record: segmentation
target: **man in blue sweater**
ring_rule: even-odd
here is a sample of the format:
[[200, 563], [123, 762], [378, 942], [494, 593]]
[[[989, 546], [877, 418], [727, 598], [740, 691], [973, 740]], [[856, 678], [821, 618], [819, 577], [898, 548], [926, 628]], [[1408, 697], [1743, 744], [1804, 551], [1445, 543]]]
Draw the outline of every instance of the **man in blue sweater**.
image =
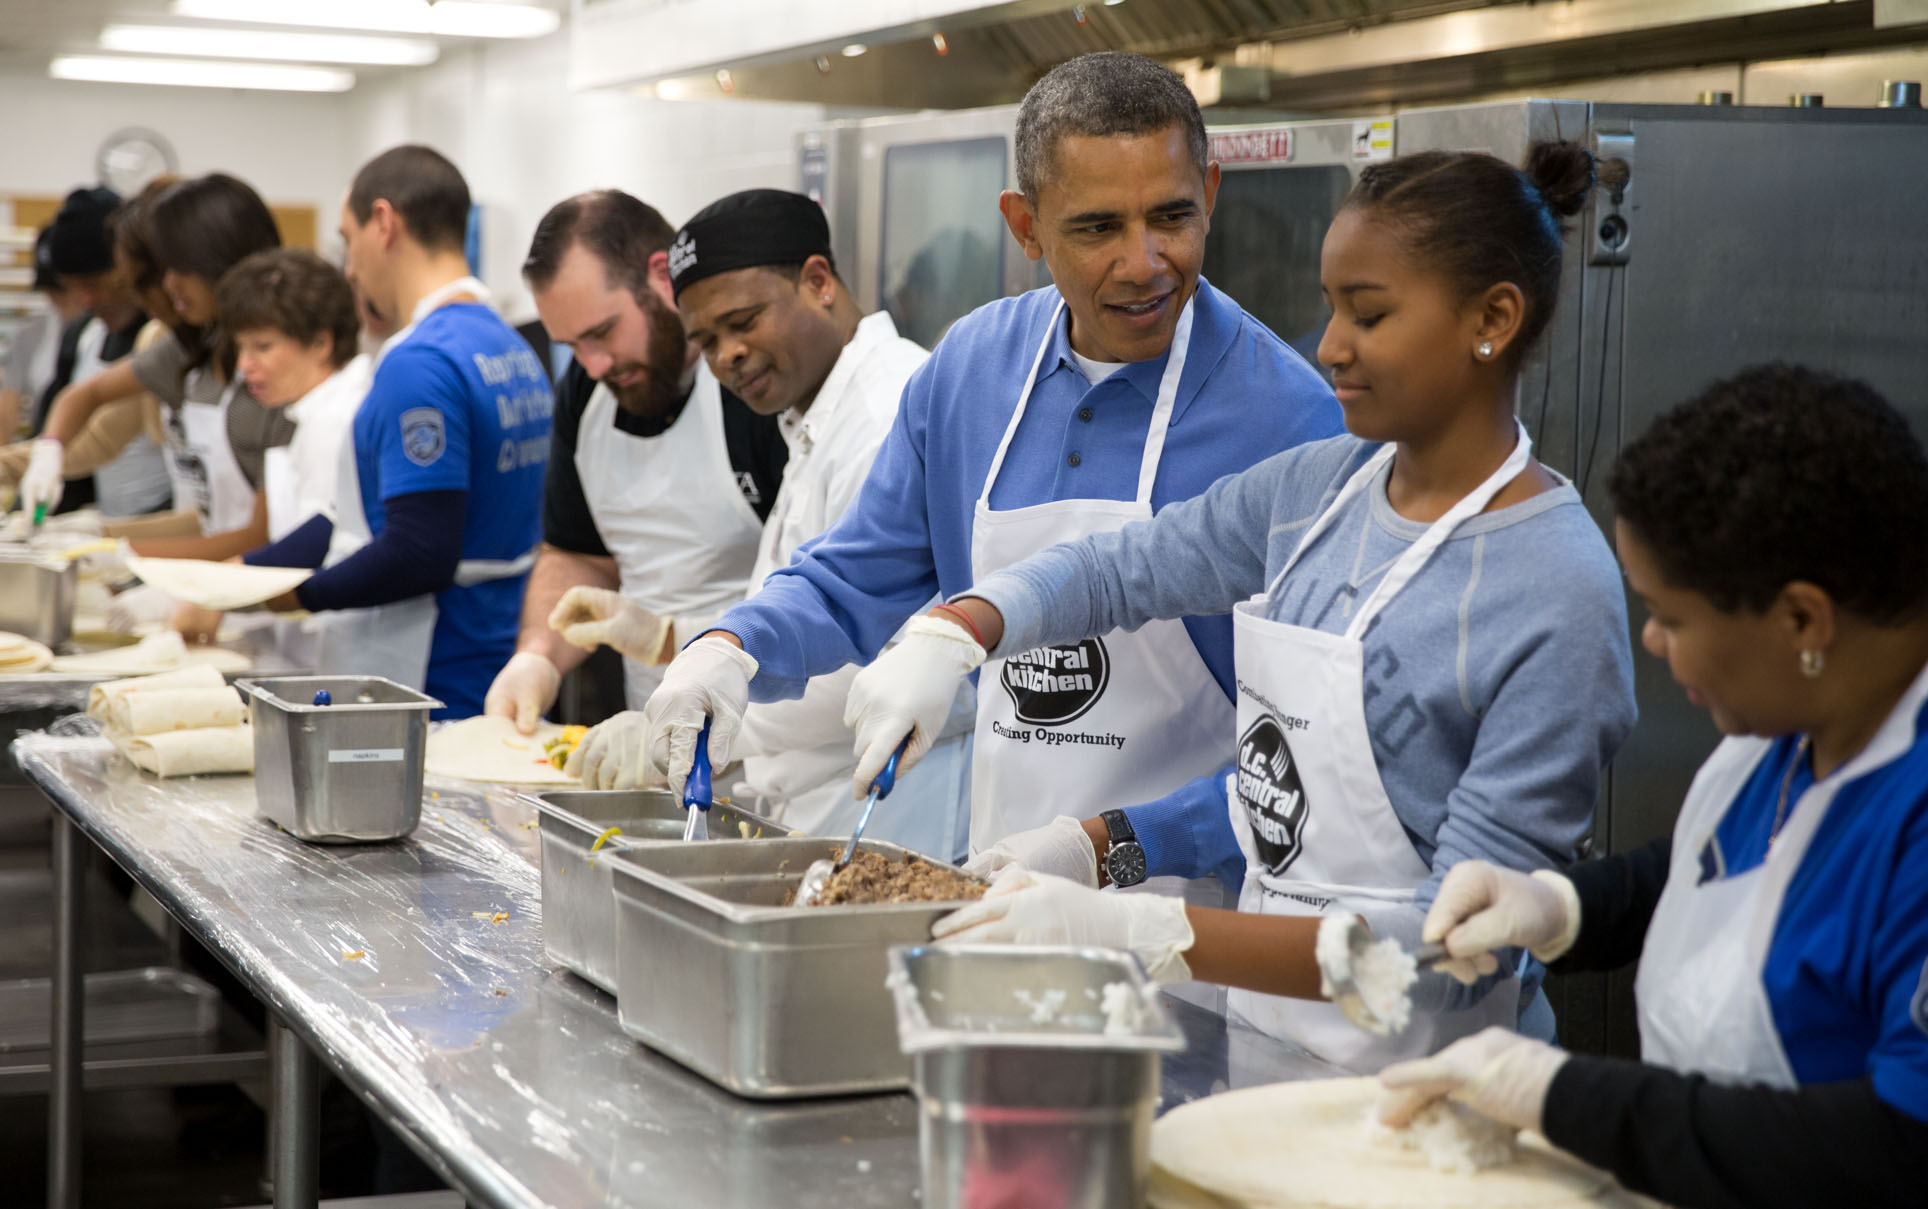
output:
[[429, 147], [408, 145], [387, 150], [361, 167], [340, 214], [348, 277], [380, 313], [408, 318], [379, 352], [372, 385], [354, 420], [332, 518], [318, 517], [289, 536], [246, 557], [253, 565], [320, 566], [313, 578], [273, 604], [314, 611], [316, 671], [331, 674], [379, 674], [422, 688], [445, 703], [437, 718], [478, 715], [491, 679], [514, 652], [522, 594], [539, 540], [542, 492], [554, 406], [547, 373], [521, 337], [488, 307], [489, 289], [469, 274], [463, 248], [471, 197], [456, 166]]
[[[1139, 520], [1281, 450], [1340, 432], [1339, 408], [1317, 371], [1198, 275], [1219, 179], [1196, 103], [1176, 74], [1135, 54], [1089, 54], [1056, 68], [1028, 93], [1017, 119], [1018, 188], [999, 200], [1013, 238], [1050, 268], [1054, 286], [989, 304], [958, 322], [907, 386], [898, 417], [856, 503], [840, 522], [679, 656], [646, 707], [645, 752], [652, 767], [680, 787], [706, 716], [711, 719], [710, 760], [724, 762], [745, 703], [796, 696], [809, 677], [870, 659], [921, 608], [1049, 545]], [[972, 849], [1079, 807], [1089, 812], [1171, 796], [1222, 799], [1234, 720], [1231, 619], [1224, 616], [1164, 622], [990, 662], [980, 683], [972, 798]], [[853, 789], [861, 795], [901, 741], [909, 764], [930, 747], [920, 677], [907, 678], [903, 700], [874, 695], [850, 717], [862, 756]]]

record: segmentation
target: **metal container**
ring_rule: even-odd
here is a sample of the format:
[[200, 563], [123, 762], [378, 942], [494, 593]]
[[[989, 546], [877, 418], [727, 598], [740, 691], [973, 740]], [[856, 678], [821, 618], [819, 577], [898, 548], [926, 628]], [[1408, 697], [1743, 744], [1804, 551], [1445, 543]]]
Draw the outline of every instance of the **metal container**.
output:
[[[166, 966], [90, 973], [85, 976], [83, 1018], [87, 1043], [129, 1042], [201, 1036], [216, 1032], [219, 1019], [220, 994], [201, 978]], [[51, 1033], [51, 979], [42, 977], [0, 982], [0, 1052], [48, 1047]]]
[[22, 551], [0, 551], [0, 631], [14, 632], [53, 648], [70, 639], [79, 572], [74, 562]]
[[[745, 843], [646, 844], [617, 852], [611, 862], [618, 907], [617, 970], [619, 1020], [627, 1033], [735, 1093], [761, 1099], [889, 1090], [909, 1085], [909, 1064], [894, 1035], [892, 999], [884, 986], [889, 946], [928, 941], [932, 923], [961, 904], [926, 903], [816, 907], [782, 907], [812, 860], [841, 854], [842, 843], [810, 836]], [[861, 847], [899, 861], [913, 854], [896, 844], [865, 840]]]
[[[418, 823], [421, 808], [428, 715], [443, 703], [383, 677], [298, 676], [237, 681], [235, 685], [248, 695], [255, 747], [257, 812], [303, 840], [322, 842], [369, 842], [391, 840], [410, 833]], [[330, 694], [331, 704], [313, 704], [322, 690]]]
[[[609, 862], [596, 857], [640, 844], [682, 841], [685, 810], [673, 795], [663, 790], [644, 791], [567, 791], [539, 795], [543, 934], [546, 952], [568, 969], [613, 995], [617, 989], [617, 914]], [[793, 831], [772, 821], [720, 803], [710, 810], [709, 835], [716, 841], [790, 836]], [[596, 851], [596, 843], [613, 827], [621, 830]]]
[[[1144, 1204], [1149, 1167], [1149, 1135], [1157, 1103], [1161, 1055], [1184, 1048], [1184, 1039], [1134, 956], [1119, 950], [1068, 947], [936, 946], [893, 947], [888, 960], [900, 1045], [914, 1061], [913, 1085], [920, 1103], [920, 1158], [925, 1209], [954, 1209], [998, 1200], [998, 1189], [1023, 1188], [1025, 1204], [1054, 1209], [1113, 1209]], [[1119, 1020], [1108, 1027], [1106, 989], [1114, 985]]]

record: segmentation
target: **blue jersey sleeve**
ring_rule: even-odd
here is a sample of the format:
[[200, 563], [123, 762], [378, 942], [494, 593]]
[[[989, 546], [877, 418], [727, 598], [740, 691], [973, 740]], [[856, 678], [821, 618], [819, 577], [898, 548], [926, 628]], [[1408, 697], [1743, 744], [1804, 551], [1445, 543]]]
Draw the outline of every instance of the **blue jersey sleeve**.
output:
[[1928, 811], [1917, 811], [1894, 858], [1893, 879], [1871, 952], [1874, 987], [1880, 1013], [1880, 1032], [1868, 1062], [1877, 1093], [1884, 1102], [1928, 1124]]
[[470, 486], [470, 422], [468, 387], [458, 369], [435, 347], [408, 342], [384, 358], [363, 407], [372, 422], [381, 499], [433, 491], [467, 491]]

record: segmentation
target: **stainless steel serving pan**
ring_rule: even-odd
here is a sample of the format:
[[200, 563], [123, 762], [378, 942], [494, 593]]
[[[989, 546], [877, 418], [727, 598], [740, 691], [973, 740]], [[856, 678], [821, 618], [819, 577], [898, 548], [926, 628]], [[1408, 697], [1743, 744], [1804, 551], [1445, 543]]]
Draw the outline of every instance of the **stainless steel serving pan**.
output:
[[[536, 796], [540, 813], [541, 881], [544, 946], [550, 956], [570, 970], [613, 995], [617, 990], [617, 912], [609, 860], [603, 855], [641, 844], [681, 842], [685, 810], [666, 790], [639, 791], [561, 791]], [[709, 835], [716, 841], [789, 836], [792, 831], [772, 821], [720, 803], [710, 810]], [[612, 828], [618, 829], [598, 851], [595, 845]]]
[[0, 550], [0, 630], [19, 634], [53, 648], [68, 641], [71, 635], [78, 579], [76, 563], [22, 550]]
[[[798, 837], [754, 842], [637, 846], [615, 853], [611, 863], [618, 906], [617, 969], [619, 1020], [627, 1033], [738, 1094], [763, 1099], [889, 1090], [908, 1086], [909, 1061], [897, 1046], [892, 999], [884, 984], [889, 946], [928, 940], [932, 923], [961, 904], [932, 903], [782, 907], [812, 860], [840, 852], [841, 844], [822, 838]], [[862, 848], [899, 861], [914, 854], [892, 843], [865, 840]]]
[[[920, 1159], [925, 1209], [960, 1209], [973, 1201], [969, 1189], [1006, 1184], [1021, 1172], [1040, 1202], [1069, 1209], [1110, 1209], [1143, 1205], [1149, 1169], [1149, 1135], [1156, 1108], [1162, 1054], [1184, 1048], [1184, 1039], [1136, 959], [1125, 951], [1075, 946], [898, 946], [888, 954], [899, 1041], [914, 1060], [914, 1087], [920, 1102]], [[1107, 988], [1121, 1010], [1107, 1022]]]
[[[375, 842], [404, 837], [418, 824], [421, 806], [428, 716], [443, 703], [385, 678], [370, 676], [299, 676], [235, 681], [249, 699], [255, 749], [257, 811], [300, 839], [319, 842]], [[328, 691], [331, 704], [314, 705], [317, 692]]]

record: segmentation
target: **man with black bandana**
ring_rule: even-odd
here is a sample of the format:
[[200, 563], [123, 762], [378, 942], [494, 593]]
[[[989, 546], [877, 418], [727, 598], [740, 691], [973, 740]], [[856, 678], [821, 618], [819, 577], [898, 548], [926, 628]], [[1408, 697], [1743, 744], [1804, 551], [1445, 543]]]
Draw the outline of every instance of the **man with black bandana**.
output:
[[[837, 273], [823, 208], [802, 193], [752, 188], [708, 205], [684, 225], [669, 249], [668, 264], [685, 331], [719, 381], [761, 415], [776, 416], [790, 453], [780, 492], [765, 524], [751, 585], [790, 562], [798, 549], [838, 521], [852, 504], [897, 416], [904, 387], [929, 354], [899, 333], [889, 314], [865, 314]], [[811, 679], [799, 698], [751, 707], [744, 715], [736, 754], [743, 759], [743, 779], [730, 787], [735, 799], [802, 831], [824, 836], [850, 832], [861, 808], [849, 793], [856, 762], [844, 717], [854, 666]], [[946, 860], [962, 856], [967, 841], [970, 744], [976, 694], [967, 682], [952, 700], [951, 720], [923, 761], [897, 783], [889, 810], [880, 813], [867, 833]], [[630, 737], [641, 716], [633, 713], [610, 719], [584, 739], [570, 768], [594, 788], [631, 788], [641, 783], [645, 769], [640, 746]], [[653, 654], [662, 627], [615, 593], [578, 588], [564, 598], [561, 614], [586, 615], [642, 640], [639, 648], [610, 639], [626, 655]]]
[[550, 339], [573, 346], [575, 361], [557, 385], [553, 437], [544, 495], [542, 545], [526, 592], [516, 653], [497, 676], [485, 700], [485, 713], [510, 718], [528, 734], [554, 700], [563, 674], [581, 663], [597, 643], [634, 647], [638, 642], [589, 617], [551, 617], [571, 587], [617, 590], [654, 622], [652, 658], [625, 660], [626, 696], [633, 707], [645, 700], [680, 641], [700, 631], [745, 594], [762, 529], [780, 483], [787, 452], [774, 418], [760, 416], [718, 384], [686, 337], [673, 302], [668, 252], [674, 230], [652, 207], [620, 191], [602, 190], [573, 196], [552, 208], [538, 224], [523, 271]]

